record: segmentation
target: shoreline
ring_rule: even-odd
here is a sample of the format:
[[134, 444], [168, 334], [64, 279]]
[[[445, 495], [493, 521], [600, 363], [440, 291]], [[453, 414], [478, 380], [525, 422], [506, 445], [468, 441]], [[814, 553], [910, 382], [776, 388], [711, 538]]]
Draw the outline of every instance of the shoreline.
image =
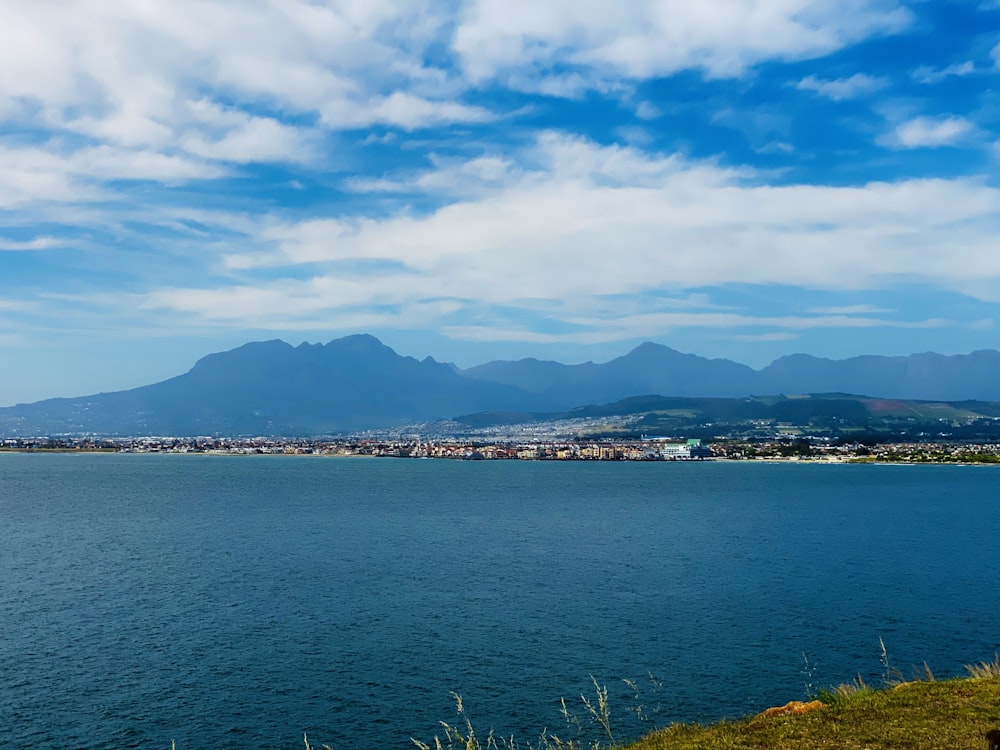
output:
[[380, 458], [421, 460], [426, 459], [453, 461], [513, 461], [559, 463], [708, 463], [758, 465], [856, 466], [860, 465], [883, 466], [956, 466], [977, 467], [1000, 466], [1000, 460], [976, 461], [946, 460], [883, 460], [858, 457], [822, 457], [818, 458], [794, 457], [734, 458], [719, 456], [701, 459], [634, 459], [562, 458], [522, 458], [514, 457], [492, 458], [472, 458], [457, 456], [415, 456], [383, 455], [367, 453], [333, 452], [260, 452], [237, 450], [119, 450], [99, 448], [71, 448], [0, 447], [0, 454], [33, 455], [83, 455], [186, 456], [316, 458], [331, 459], [371, 459]]

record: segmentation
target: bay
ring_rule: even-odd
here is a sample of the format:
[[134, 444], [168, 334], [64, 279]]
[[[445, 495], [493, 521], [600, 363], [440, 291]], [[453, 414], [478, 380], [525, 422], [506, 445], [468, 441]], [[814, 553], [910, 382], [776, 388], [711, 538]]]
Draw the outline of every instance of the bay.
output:
[[[460, 693], [475, 726], [531, 741], [545, 728], [567, 738], [576, 730], [560, 717], [560, 697], [583, 718], [578, 695], [593, 695], [591, 676], [610, 690], [613, 725], [622, 739], [673, 721], [708, 721], [755, 712], [860, 675], [874, 685], [884, 676], [879, 638], [904, 676], [926, 661], [938, 676], [958, 675], [969, 662], [991, 659], [1000, 646], [1000, 495], [995, 467], [632, 463], [482, 462], [264, 457], [2, 454], [0, 463], [0, 747], [167, 748], [174, 739], [178, 749], [302, 747], [302, 735], [335, 748], [412, 747], [409, 737], [429, 740], [456, 717], [452, 691]], [[628, 709], [642, 704], [646, 724]], [[639, 696], [621, 678], [635, 679]]]

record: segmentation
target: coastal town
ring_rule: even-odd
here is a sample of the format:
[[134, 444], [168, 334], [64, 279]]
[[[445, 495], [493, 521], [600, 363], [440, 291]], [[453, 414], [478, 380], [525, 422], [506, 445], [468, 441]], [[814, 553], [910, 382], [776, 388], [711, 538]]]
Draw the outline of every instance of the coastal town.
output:
[[1000, 463], [1000, 443], [892, 442], [873, 444], [800, 439], [790, 440], [722, 440], [707, 443], [699, 439], [682, 440], [648, 437], [635, 440], [475, 441], [453, 439], [359, 438], [316, 439], [268, 437], [59, 437], [11, 438], [0, 440], [0, 452], [43, 452], [145, 454], [196, 454], [243, 456], [266, 455], [474, 460], [616, 461], [777, 461], [839, 463], [952, 463], [989, 464]]

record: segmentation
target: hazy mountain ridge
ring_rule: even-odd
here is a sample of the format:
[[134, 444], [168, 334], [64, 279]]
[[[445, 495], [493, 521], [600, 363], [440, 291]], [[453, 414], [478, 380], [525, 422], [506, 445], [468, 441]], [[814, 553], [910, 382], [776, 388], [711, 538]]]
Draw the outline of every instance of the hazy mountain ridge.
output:
[[463, 404], [462, 410], [474, 411], [495, 403], [512, 407], [522, 404], [523, 394], [507, 386], [464, 378], [447, 365], [426, 357], [423, 361], [400, 356], [370, 335], [358, 335], [335, 340], [325, 345], [302, 344], [296, 348], [282, 341], [253, 342], [229, 351], [207, 355], [185, 374], [140, 388], [73, 399], [56, 399], [0, 409], [0, 434], [50, 434], [92, 432], [114, 434], [270, 434], [301, 435], [331, 433], [423, 421], [454, 413], [456, 405]]
[[758, 393], [792, 392], [791, 383], [802, 383], [801, 392], [822, 392], [845, 391], [889, 398], [950, 401], [968, 399], [997, 400], [1000, 396], [1000, 352], [993, 350], [979, 350], [966, 355], [942, 355], [930, 352], [894, 357], [863, 355], [841, 360], [831, 360], [800, 354], [782, 357], [758, 372]]
[[850, 392], [885, 399], [1000, 401], [1000, 352], [991, 349], [951, 356], [928, 353], [899, 357], [869, 355], [834, 361], [803, 354], [786, 356], [759, 370], [729, 360], [704, 358], [648, 342], [608, 362], [571, 365], [534, 359], [491, 362], [463, 370], [427, 357], [422, 360], [401, 356], [371, 335], [359, 334], [320, 344], [291, 345], [279, 340], [256, 342], [203, 357], [186, 373], [164, 381], [130, 390], [0, 408], [0, 436], [76, 433], [125, 434], [248, 434], [311, 435], [387, 427], [489, 411], [532, 413], [567, 411], [588, 404], [607, 404], [643, 394], [674, 397], [737, 398], [758, 394]]
[[755, 392], [751, 386], [756, 372], [747, 366], [723, 359], [710, 359], [683, 353], [662, 345], [646, 342], [624, 355], [602, 364], [589, 362], [577, 365], [567, 365], [556, 362], [527, 359], [515, 361], [496, 361], [464, 370], [466, 376], [514, 386], [543, 397], [549, 409], [566, 409], [586, 403], [604, 403], [642, 394], [652, 393], [675, 396], [707, 396], [736, 397]]

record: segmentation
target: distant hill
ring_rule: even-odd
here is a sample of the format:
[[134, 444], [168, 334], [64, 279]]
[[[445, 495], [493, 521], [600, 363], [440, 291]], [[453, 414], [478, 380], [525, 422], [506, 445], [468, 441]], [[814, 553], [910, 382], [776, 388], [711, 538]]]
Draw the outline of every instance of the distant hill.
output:
[[534, 359], [492, 362], [462, 371], [465, 376], [513, 386], [542, 397], [543, 402], [551, 409], [563, 409], [589, 403], [603, 403], [647, 393], [677, 396], [711, 396], [734, 397], [754, 392], [755, 371], [744, 365], [723, 359], [708, 359], [680, 352], [665, 346], [647, 342], [623, 356], [602, 364], [588, 363], [572, 365]]
[[523, 414], [561, 412], [588, 404], [607, 404], [646, 393], [665, 397], [736, 398], [752, 394], [861, 393], [882, 399], [963, 400], [1000, 401], [1000, 352], [990, 350], [955, 356], [920, 354], [903, 357], [866, 356], [832, 361], [804, 355], [785, 356], [759, 371], [725, 359], [708, 359], [649, 342], [610, 362], [570, 365], [533, 359], [492, 362], [464, 370], [427, 358], [402, 357], [370, 335], [354, 335], [323, 344], [292, 346], [280, 340], [256, 342], [201, 358], [190, 371], [169, 380], [131, 390], [0, 408], [0, 435], [113, 434], [229, 435], [234, 434], [304, 435], [331, 434], [390, 427], [483, 412], [509, 411]]
[[278, 340], [250, 343], [230, 351], [205, 356], [187, 373], [159, 383], [130, 390], [69, 399], [57, 399], [0, 409], [0, 435], [29, 435], [75, 433], [181, 435], [242, 434], [313, 435], [392, 426], [439, 418], [459, 411], [522, 405], [524, 396], [516, 388], [462, 377], [446, 364], [400, 356], [370, 335], [355, 335], [318, 345], [293, 346]]
[[822, 359], [803, 354], [782, 357], [757, 373], [755, 393], [827, 392], [844, 391], [888, 398], [950, 401], [967, 399], [1000, 400], [1000, 352], [993, 350], [980, 350], [967, 355], [946, 356], [933, 353], [925, 353], [893, 357], [867, 355], [841, 360]]
[[552, 409], [563, 409], [586, 403], [604, 403], [640, 394], [700, 397], [737, 397], [752, 394], [779, 394], [847, 392], [887, 398], [923, 400], [1000, 400], [1000, 351], [984, 350], [967, 355], [947, 356], [929, 353], [893, 357], [863, 356], [834, 361], [801, 354], [783, 357], [759, 371], [726, 359], [709, 359], [679, 352], [666, 346], [646, 342], [622, 357], [600, 364], [567, 365], [533, 359], [492, 362], [462, 371], [466, 376], [506, 384], [543, 396]]
[[580, 407], [560, 412], [525, 412], [491, 411], [458, 416], [453, 421], [470, 431], [519, 424], [557, 423], [566, 420], [589, 420], [601, 435], [680, 435], [691, 437], [774, 435], [776, 431], [801, 432], [834, 438], [893, 436], [899, 438], [947, 435], [960, 439], [996, 439], [1000, 434], [1000, 402], [980, 401], [952, 401], [889, 400], [839, 393], [786, 396], [757, 396], [737, 398], [669, 397], [652, 395], [632, 397], [611, 403]]

